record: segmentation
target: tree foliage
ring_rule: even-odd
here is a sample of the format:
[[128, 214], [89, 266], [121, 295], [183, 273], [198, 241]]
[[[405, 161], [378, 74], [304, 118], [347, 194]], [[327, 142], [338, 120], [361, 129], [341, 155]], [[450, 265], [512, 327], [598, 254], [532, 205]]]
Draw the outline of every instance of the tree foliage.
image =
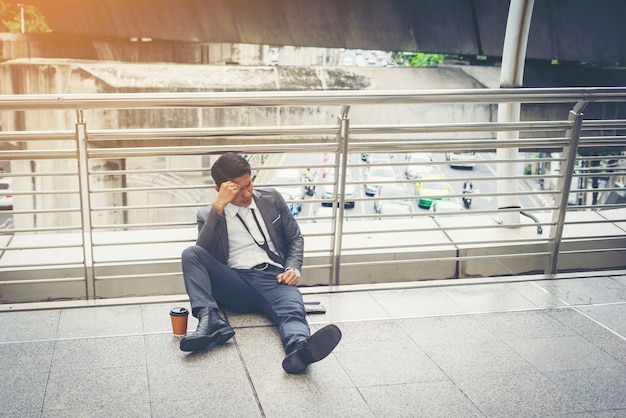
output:
[[430, 67], [437, 66], [443, 63], [447, 55], [441, 54], [431, 54], [418, 52], [416, 53], [403, 52], [393, 53], [393, 58], [395, 62], [399, 65], [403, 66], [418, 67]]
[[[22, 31], [21, 14], [21, 10], [20, 3], [13, 2], [9, 2], [5, 0], [0, 0], [0, 31], [9, 32], [14, 32], [18, 33]], [[51, 30], [46, 22], [45, 17], [37, 7], [28, 4], [24, 4], [24, 29], [25, 33], [37, 33], [50, 32]]]

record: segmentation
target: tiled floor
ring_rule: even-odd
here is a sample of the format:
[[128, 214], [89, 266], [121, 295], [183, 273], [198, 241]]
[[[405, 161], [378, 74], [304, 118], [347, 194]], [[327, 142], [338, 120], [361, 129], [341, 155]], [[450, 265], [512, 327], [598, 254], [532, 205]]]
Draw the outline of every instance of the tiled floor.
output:
[[[186, 354], [178, 349], [179, 339], [171, 334], [168, 310], [182, 303], [141, 303], [129, 305], [0, 312], [0, 416], [21, 417], [370, 417], [626, 417], [626, 271], [564, 275], [548, 279], [540, 276], [420, 283], [414, 288], [315, 294], [304, 288], [305, 300], [322, 301], [328, 313], [308, 316], [313, 330], [333, 321], [343, 330], [343, 340], [329, 358], [311, 366], [305, 375], [285, 375], [280, 365], [284, 354], [275, 328], [260, 316], [226, 313], [237, 334], [228, 344], [205, 352]], [[197, 321], [190, 319], [189, 329], [194, 330]]]

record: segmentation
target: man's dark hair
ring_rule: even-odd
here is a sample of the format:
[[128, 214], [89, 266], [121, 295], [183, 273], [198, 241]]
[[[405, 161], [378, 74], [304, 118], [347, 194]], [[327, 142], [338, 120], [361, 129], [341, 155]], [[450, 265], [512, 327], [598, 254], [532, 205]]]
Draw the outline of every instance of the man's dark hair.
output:
[[218, 187], [223, 183], [242, 176], [246, 174], [251, 174], [251, 167], [247, 160], [238, 154], [233, 152], [228, 152], [219, 157], [212, 166], [211, 171], [212, 178]]

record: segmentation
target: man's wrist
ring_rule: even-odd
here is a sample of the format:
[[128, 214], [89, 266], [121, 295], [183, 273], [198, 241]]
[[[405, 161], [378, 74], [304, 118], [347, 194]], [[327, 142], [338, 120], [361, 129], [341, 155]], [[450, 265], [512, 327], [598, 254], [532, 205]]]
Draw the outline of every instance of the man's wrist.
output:
[[289, 271], [293, 271], [299, 279], [300, 276], [301, 278], [301, 274], [299, 270], [293, 267], [289, 266], [284, 269], [285, 272]]

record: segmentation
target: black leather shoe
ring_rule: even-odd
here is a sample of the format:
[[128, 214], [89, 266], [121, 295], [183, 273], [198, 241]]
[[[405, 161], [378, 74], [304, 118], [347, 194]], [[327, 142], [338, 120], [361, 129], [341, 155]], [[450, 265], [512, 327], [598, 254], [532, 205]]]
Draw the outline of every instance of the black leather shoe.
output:
[[195, 351], [206, 348], [211, 345], [218, 345], [223, 344], [233, 337], [235, 332], [219, 315], [218, 309], [213, 308], [203, 308], [198, 311], [197, 316], [199, 322], [196, 330], [192, 335], [184, 337], [179, 344], [182, 351]]
[[285, 371], [290, 374], [295, 374], [302, 373], [310, 364], [321, 360], [328, 356], [337, 345], [341, 339], [342, 335], [340, 330], [336, 325], [330, 324], [317, 331], [307, 339], [298, 342], [296, 349], [286, 356], [282, 362], [282, 366]]

